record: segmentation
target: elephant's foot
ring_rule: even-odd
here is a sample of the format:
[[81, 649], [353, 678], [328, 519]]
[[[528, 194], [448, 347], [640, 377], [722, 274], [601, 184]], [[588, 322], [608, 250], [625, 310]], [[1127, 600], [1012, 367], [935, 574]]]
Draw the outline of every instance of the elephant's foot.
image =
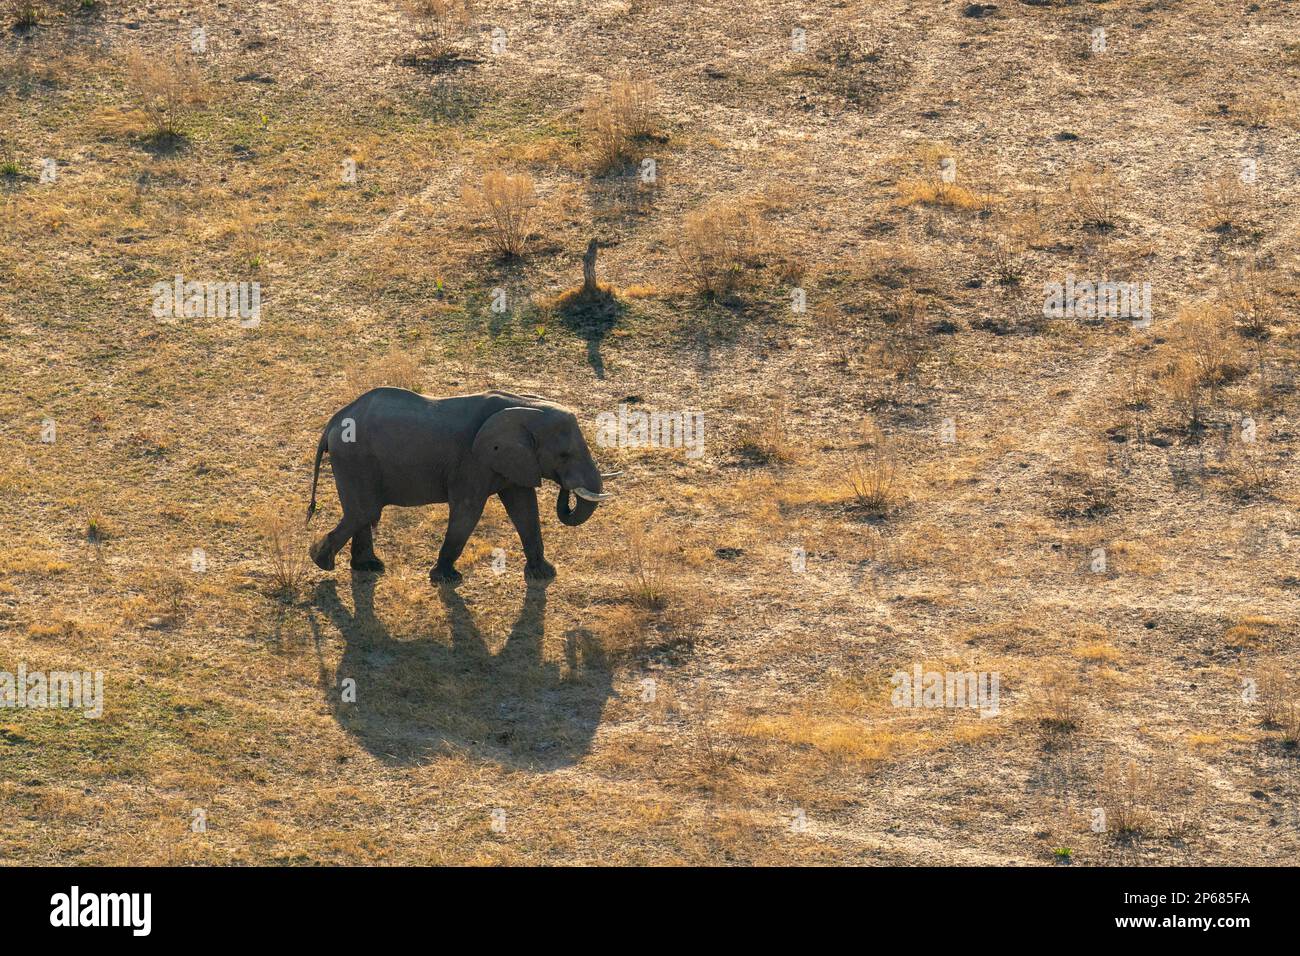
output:
[[529, 580], [542, 581], [548, 581], [554, 579], [556, 575], [556, 568], [549, 562], [543, 559], [536, 562], [528, 562], [525, 566], [525, 578]]
[[316, 540], [309, 548], [309, 554], [313, 562], [324, 571], [333, 571], [335, 567], [334, 553], [329, 548], [328, 534]]
[[362, 558], [354, 558], [351, 562], [351, 568], [353, 572], [381, 574], [385, 571], [385, 563], [373, 554]]
[[436, 566], [430, 570], [429, 578], [434, 585], [447, 584], [453, 585], [458, 584], [463, 580], [463, 575], [450, 566], [445, 568], [440, 566]]

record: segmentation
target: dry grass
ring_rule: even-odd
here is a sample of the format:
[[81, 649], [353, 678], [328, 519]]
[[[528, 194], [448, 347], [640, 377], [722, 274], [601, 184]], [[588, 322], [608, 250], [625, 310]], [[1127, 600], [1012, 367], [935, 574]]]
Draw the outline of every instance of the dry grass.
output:
[[767, 405], [760, 420], [747, 426], [742, 435], [737, 449], [742, 455], [764, 463], [787, 464], [797, 460], [796, 450], [790, 434], [789, 416], [786, 401], [778, 399]]
[[645, 610], [656, 611], [663, 609], [672, 591], [672, 577], [677, 572], [669, 536], [661, 530], [646, 531], [635, 526], [626, 534], [626, 549], [629, 579], [627, 591], [634, 606]]
[[346, 373], [344, 392], [352, 398], [377, 387], [388, 386], [423, 392], [426, 378], [416, 357], [409, 352], [398, 349], [349, 367]]
[[1053, 734], [1069, 733], [1079, 729], [1083, 721], [1084, 707], [1080, 697], [1079, 676], [1072, 671], [1061, 669], [1051, 671], [1045, 675], [1033, 703], [1035, 719], [1042, 729]]
[[1152, 772], [1133, 760], [1115, 760], [1107, 763], [1098, 786], [1098, 801], [1106, 816], [1106, 831], [1121, 840], [1131, 840], [1152, 834], [1156, 821], [1156, 816], [1152, 809], [1157, 797], [1155, 778]]
[[1070, 178], [1068, 189], [1068, 200], [1071, 213], [1077, 225], [1085, 229], [1100, 230], [1111, 230], [1117, 223], [1117, 199], [1114, 178], [1112, 172], [1092, 166], [1086, 166], [1076, 171]]
[[270, 571], [270, 579], [274, 594], [286, 601], [295, 601], [301, 596], [309, 577], [312, 567], [307, 554], [308, 537], [300, 521], [289, 518], [289, 512], [295, 509], [284, 508], [267, 511], [263, 520], [262, 529]]

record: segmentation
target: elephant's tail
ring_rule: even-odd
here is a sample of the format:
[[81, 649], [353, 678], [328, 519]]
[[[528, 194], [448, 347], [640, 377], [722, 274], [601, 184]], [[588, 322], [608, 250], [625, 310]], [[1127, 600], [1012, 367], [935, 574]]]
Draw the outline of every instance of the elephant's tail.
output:
[[311, 496], [307, 512], [306, 521], [309, 523], [316, 510], [316, 489], [321, 462], [328, 445], [328, 427], [322, 434], [317, 447], [311, 490]]

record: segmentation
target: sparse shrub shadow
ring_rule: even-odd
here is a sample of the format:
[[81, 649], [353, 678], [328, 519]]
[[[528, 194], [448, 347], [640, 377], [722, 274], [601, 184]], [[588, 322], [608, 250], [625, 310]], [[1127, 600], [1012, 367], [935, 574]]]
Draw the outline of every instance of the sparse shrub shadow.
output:
[[[572, 765], [588, 753], [612, 686], [611, 670], [600, 645], [590, 633], [580, 628], [565, 633], [564, 661], [548, 660], [542, 655], [547, 589], [531, 583], [502, 650], [492, 655], [466, 601], [451, 587], [438, 589], [446, 611], [450, 642], [432, 630], [413, 639], [397, 639], [374, 614], [375, 575], [352, 575], [353, 611], [339, 600], [334, 579], [318, 584], [313, 605], [335, 625], [346, 647], [332, 675], [321, 660], [320, 686], [339, 725], [370, 753], [385, 762], [417, 766], [445, 754], [466, 753], [512, 768], [545, 772]], [[309, 623], [319, 651], [322, 645], [322, 623], [309, 611]], [[355, 702], [344, 702], [343, 680], [355, 680]]]

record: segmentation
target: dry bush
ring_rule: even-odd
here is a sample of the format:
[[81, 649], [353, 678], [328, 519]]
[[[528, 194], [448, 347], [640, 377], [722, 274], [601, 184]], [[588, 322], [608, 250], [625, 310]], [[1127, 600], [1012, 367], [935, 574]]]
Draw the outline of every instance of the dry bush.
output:
[[459, 57], [458, 45], [464, 38], [473, 14], [473, 4], [468, 0], [402, 0], [401, 6], [404, 13], [417, 24], [419, 31], [417, 35], [418, 46], [402, 59], [403, 64], [427, 70], [435, 70]]
[[1202, 222], [1205, 228], [1216, 231], [1225, 232], [1243, 224], [1248, 217], [1250, 195], [1239, 176], [1224, 172], [1207, 183], [1204, 190], [1205, 212]]
[[1160, 384], [1173, 405], [1184, 427], [1189, 431], [1195, 430], [1202, 422], [1202, 405], [1200, 376], [1195, 362], [1190, 356], [1182, 355], [1176, 360], [1160, 379]]
[[1255, 446], [1243, 449], [1227, 466], [1226, 471], [1231, 492], [1240, 499], [1249, 499], [1266, 495], [1275, 485], [1277, 478], [1276, 472], [1266, 454]]
[[655, 126], [657, 93], [651, 82], [624, 77], [613, 81], [605, 93], [588, 99], [582, 113], [585, 129], [585, 136], [591, 148], [596, 172], [602, 173], [635, 159], [635, 147], [638, 141], [653, 135]]
[[1083, 707], [1078, 695], [1079, 680], [1076, 675], [1065, 671], [1056, 671], [1046, 675], [1033, 704], [1033, 715], [1041, 728], [1051, 733], [1067, 733], [1078, 729], [1082, 721]]
[[349, 368], [345, 375], [346, 388], [350, 397], [356, 397], [374, 388], [388, 386], [420, 392], [424, 379], [419, 363], [411, 354], [396, 349], [382, 356]]
[[1281, 741], [1287, 748], [1295, 748], [1300, 745], [1300, 701], [1293, 699], [1286, 702], [1283, 706], [1279, 718], [1279, 724], [1281, 731]]
[[846, 467], [845, 479], [857, 508], [871, 516], [885, 516], [897, 507], [897, 459], [889, 442], [879, 427], [869, 423], [864, 429], [864, 450], [851, 458]]
[[286, 600], [297, 599], [309, 577], [310, 569], [308, 558], [308, 538], [300, 522], [289, 519], [283, 511], [272, 511], [265, 514], [258, 526], [265, 544], [271, 573], [271, 580], [275, 594]]
[[127, 90], [150, 126], [150, 136], [159, 139], [181, 137], [184, 133], [184, 122], [190, 110], [207, 99], [205, 85], [197, 65], [179, 48], [168, 54], [150, 54], [140, 50], [131, 51], [127, 57]]
[[1253, 90], [1242, 95], [1236, 103], [1235, 112], [1244, 124], [1253, 128], [1268, 128], [1276, 126], [1290, 116], [1294, 116], [1295, 111], [1294, 107], [1283, 94], [1266, 90]]
[[1108, 231], [1116, 225], [1116, 205], [1114, 179], [1110, 173], [1089, 165], [1075, 172], [1071, 177], [1068, 189], [1068, 198], [1076, 223], [1083, 228]]
[[925, 326], [929, 305], [927, 299], [913, 290], [905, 289], [895, 295], [893, 307], [884, 330], [881, 357], [883, 364], [899, 379], [910, 379], [916, 374], [924, 353], [926, 341]]
[[627, 550], [629, 581], [628, 586], [629, 597], [634, 606], [651, 611], [661, 610], [666, 604], [670, 593], [673, 559], [671, 539], [665, 531], [659, 528], [649, 532], [634, 526], [627, 536]]
[[467, 188], [462, 196], [465, 206], [483, 218], [489, 227], [492, 247], [503, 257], [522, 257], [526, 251], [533, 214], [537, 204], [534, 182], [531, 176], [524, 174], [510, 174], [500, 171], [491, 171], [484, 175], [478, 189]]
[[1279, 317], [1279, 312], [1275, 296], [1257, 262], [1251, 261], [1237, 269], [1229, 282], [1227, 293], [1227, 305], [1231, 310], [1240, 334], [1257, 340], [1267, 338]]
[[1177, 344], [1183, 353], [1191, 358], [1198, 383], [1211, 389], [1212, 394], [1238, 371], [1240, 352], [1234, 333], [1232, 311], [1221, 303], [1204, 302], [1187, 307], [1179, 314], [1175, 335]]
[[1293, 689], [1283, 670], [1274, 660], [1261, 667], [1258, 680], [1257, 697], [1261, 713], [1261, 723], [1266, 727], [1281, 728], [1289, 716], [1293, 716], [1295, 704]]
[[740, 284], [747, 265], [758, 257], [757, 218], [747, 206], [734, 201], [715, 201], [686, 216], [676, 238], [675, 250], [688, 282], [696, 293], [709, 298], [721, 299], [730, 296]]
[[741, 435], [739, 449], [741, 453], [768, 463], [788, 463], [795, 460], [794, 449], [789, 436], [788, 417], [785, 401], [777, 400], [770, 405], [759, 422], [746, 428]]
[[1157, 790], [1154, 775], [1135, 761], [1129, 760], [1122, 762], [1108, 762], [1098, 789], [1098, 800], [1106, 815], [1107, 831], [1122, 839], [1132, 839], [1152, 832], [1155, 820], [1152, 808], [1157, 800]]

